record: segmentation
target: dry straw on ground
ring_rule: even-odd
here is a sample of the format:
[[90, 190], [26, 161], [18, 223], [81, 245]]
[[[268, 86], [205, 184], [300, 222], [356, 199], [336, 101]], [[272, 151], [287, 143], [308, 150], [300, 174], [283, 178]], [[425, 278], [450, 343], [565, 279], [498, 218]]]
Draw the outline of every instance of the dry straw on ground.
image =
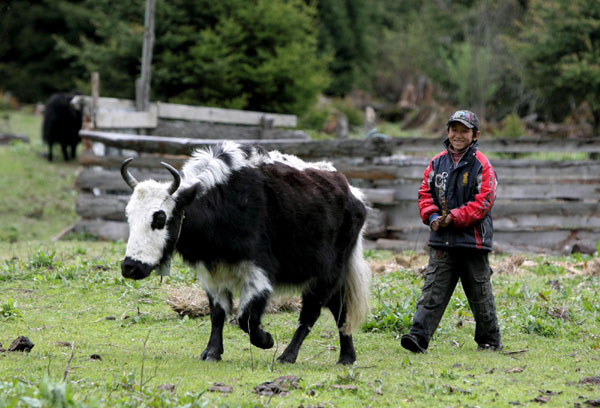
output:
[[[173, 310], [181, 316], [187, 316], [192, 318], [209, 315], [209, 303], [204, 291], [198, 287], [192, 286], [190, 287], [172, 287], [167, 290], [167, 297], [166, 302]], [[300, 297], [286, 296], [272, 298], [270, 303], [267, 309], [267, 313], [275, 313], [281, 311], [299, 311], [301, 307], [301, 302]], [[237, 314], [237, 303], [234, 303], [234, 314]]]

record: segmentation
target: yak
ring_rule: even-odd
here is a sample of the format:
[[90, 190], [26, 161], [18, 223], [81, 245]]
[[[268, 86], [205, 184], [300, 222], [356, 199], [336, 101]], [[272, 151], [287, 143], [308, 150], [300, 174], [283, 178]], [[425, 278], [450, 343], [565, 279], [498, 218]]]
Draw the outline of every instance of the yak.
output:
[[[65, 161], [76, 158], [76, 149], [81, 140], [79, 133], [82, 126], [82, 110], [80, 104], [71, 104], [72, 100], [78, 93], [55, 93], [50, 98], [45, 107], [42, 129], [43, 136], [43, 140], [48, 146], [48, 161], [53, 161], [53, 145], [58, 143], [61, 147], [63, 156]], [[67, 149], [70, 148], [70, 155]]]
[[121, 265], [123, 278], [146, 279], [154, 269], [161, 274], [167, 274], [173, 252], [177, 252], [187, 264], [193, 266], [209, 300], [211, 327], [208, 343], [201, 355], [203, 361], [220, 361], [223, 353], [223, 328], [226, 316], [233, 311], [233, 294], [239, 295], [237, 319], [240, 328], [249, 335], [251, 345], [268, 350], [274, 343], [272, 336], [261, 327], [261, 319], [271, 296], [276, 289], [295, 289], [301, 292], [302, 304], [297, 327], [290, 343], [278, 358], [280, 362], [294, 363], [304, 340], [317, 320], [323, 307], [327, 307], [334, 316], [339, 332], [340, 345], [339, 364], [353, 364], [356, 360], [352, 333], [360, 324], [368, 308], [370, 269], [363, 257], [362, 234], [367, 208], [361, 192], [348, 184], [347, 179], [328, 162], [308, 163], [294, 156], [275, 151], [268, 152], [257, 146], [226, 141], [210, 148], [198, 150], [185, 163], [180, 172], [166, 163], [160, 162], [173, 176], [172, 182], [137, 181], [128, 170], [131, 157], [122, 162], [121, 175], [133, 191], [125, 210], [130, 230], [125, 257]]

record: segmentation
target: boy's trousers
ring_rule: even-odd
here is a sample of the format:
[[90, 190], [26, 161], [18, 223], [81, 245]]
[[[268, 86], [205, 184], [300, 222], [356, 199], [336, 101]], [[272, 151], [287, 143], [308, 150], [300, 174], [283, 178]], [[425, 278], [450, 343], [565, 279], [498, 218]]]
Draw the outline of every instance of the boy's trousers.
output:
[[501, 341], [490, 277], [492, 273], [488, 259], [488, 253], [479, 250], [463, 248], [441, 249], [431, 248], [429, 264], [426, 271], [425, 280], [414, 317], [410, 333], [418, 337], [426, 348], [443, 315], [449, 301], [460, 277], [460, 279], [476, 322], [475, 340], [478, 344], [500, 345]]

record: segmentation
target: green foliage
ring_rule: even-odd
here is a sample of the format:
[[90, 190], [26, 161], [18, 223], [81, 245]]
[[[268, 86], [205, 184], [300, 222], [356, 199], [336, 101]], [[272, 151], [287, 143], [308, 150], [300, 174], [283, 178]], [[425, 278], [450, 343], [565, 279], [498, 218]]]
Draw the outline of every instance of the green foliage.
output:
[[17, 305], [12, 298], [9, 297], [7, 301], [6, 301], [1, 304], [0, 315], [4, 320], [7, 320], [23, 316], [21, 312], [18, 308]]
[[541, 0], [535, 0], [529, 5], [527, 19], [517, 40], [513, 45], [525, 63], [524, 78], [525, 82], [536, 91], [543, 100], [543, 106], [550, 115], [557, 120], [563, 119], [570, 111], [570, 106], [585, 101], [593, 114], [594, 130], [597, 134], [600, 123], [600, 71], [597, 67], [600, 63], [600, 54], [597, 50], [600, 46], [600, 5], [597, 1], [577, 0], [557, 0], [549, 2]]
[[[315, 8], [299, 0], [255, 1], [228, 0], [217, 2], [207, 0], [192, 2], [178, 0], [171, 2], [158, 2], [156, 12], [156, 41], [153, 58], [152, 89], [154, 99], [181, 103], [275, 112], [302, 113], [312, 104], [328, 82], [327, 65], [330, 57], [318, 52], [315, 24]], [[63, 54], [74, 58], [89, 71], [98, 70], [101, 76], [103, 93], [113, 96], [134, 97], [134, 78], [139, 75], [139, 60], [143, 29], [143, 1], [120, 3], [118, 7], [107, 1], [84, 0], [82, 7], [94, 10], [90, 14], [96, 23], [93, 35], [83, 37], [80, 42], [58, 41]]]
[[508, 115], [504, 118], [502, 122], [501, 137], [506, 138], [518, 138], [526, 135], [526, 131], [525, 127], [517, 114], [512, 113]]
[[46, 252], [42, 250], [38, 250], [33, 256], [29, 264], [33, 268], [52, 268], [54, 264], [54, 259], [56, 251]]
[[339, 98], [332, 99], [333, 108], [342, 113], [347, 117], [349, 125], [354, 127], [363, 125], [363, 119], [364, 115], [362, 111], [359, 108], [358, 109], [350, 98], [345, 98], [341, 99]]
[[329, 69], [332, 79], [326, 90], [326, 94], [341, 96], [346, 95], [355, 88], [364, 88], [368, 83], [368, 78], [373, 67], [371, 47], [369, 43], [372, 27], [372, 7], [364, 0], [322, 0], [316, 1], [320, 26], [318, 39], [319, 50], [325, 54], [331, 54], [335, 57], [329, 61]]
[[498, 82], [494, 76], [496, 74], [493, 69], [496, 63], [492, 48], [486, 45], [480, 46], [475, 45], [469, 42], [464, 42], [456, 45], [448, 47], [448, 56], [445, 60], [449, 83], [449, 91], [454, 97], [459, 106], [475, 106], [477, 111], [482, 111], [494, 95], [498, 87]]
[[42, 2], [34, 0], [4, 0], [0, 6], [0, 77], [0, 90], [10, 91], [22, 101], [31, 102], [44, 101], [53, 91], [70, 91], [75, 85], [74, 78], [81, 77], [84, 73], [80, 68], [74, 65], [72, 57], [62, 55], [55, 50], [55, 36], [63, 36], [75, 42], [79, 36], [88, 33], [88, 26], [79, 24], [78, 16], [67, 12], [71, 5], [81, 4], [81, 0], [46, 0]]
[[41, 116], [32, 114], [25, 109], [18, 111], [0, 112], [0, 115], [8, 114], [11, 132], [28, 135], [31, 143], [22, 143], [0, 148], [0, 192], [0, 241], [15, 243], [35, 239], [50, 239], [66, 227], [76, 221], [75, 204], [76, 193], [74, 189], [75, 170], [78, 164], [73, 162], [65, 163], [62, 158], [51, 163], [39, 156], [41, 152], [46, 152], [46, 147], [41, 144]]

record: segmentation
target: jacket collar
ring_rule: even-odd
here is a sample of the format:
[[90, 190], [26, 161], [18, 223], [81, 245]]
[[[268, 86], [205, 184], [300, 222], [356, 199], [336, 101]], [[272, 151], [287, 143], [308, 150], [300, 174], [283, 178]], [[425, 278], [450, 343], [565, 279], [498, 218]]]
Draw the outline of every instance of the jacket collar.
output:
[[[466, 154], [472, 151], [474, 151], [473, 152], [478, 150], [478, 139], [475, 139], [467, 149], [464, 154]], [[442, 143], [446, 149], [451, 155], [449, 138], [446, 138]]]

